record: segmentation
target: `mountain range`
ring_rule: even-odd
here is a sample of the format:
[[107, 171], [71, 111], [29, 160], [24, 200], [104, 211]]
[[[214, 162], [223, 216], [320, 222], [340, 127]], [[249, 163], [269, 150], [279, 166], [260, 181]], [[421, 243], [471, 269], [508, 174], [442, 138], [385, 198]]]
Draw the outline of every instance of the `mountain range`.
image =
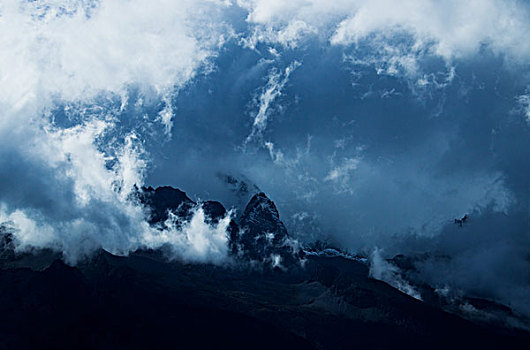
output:
[[[49, 249], [37, 249], [27, 252], [16, 252], [11, 234], [2, 232], [0, 239], [0, 349], [136, 349], [159, 348], [192, 349], [217, 347], [231, 349], [464, 349], [530, 349], [530, 333], [522, 327], [514, 327], [503, 321], [508, 317], [517, 318], [509, 307], [487, 300], [467, 298], [465, 304], [493, 317], [469, 318], [427, 285], [414, 285], [421, 293], [422, 301], [410, 296], [382, 281], [372, 278], [367, 260], [322, 244], [305, 247], [290, 236], [273, 201], [263, 191], [254, 194], [240, 216], [232, 218], [227, 228], [229, 260], [226, 264], [191, 263], [170, 258], [165, 249], [140, 249], [125, 256], [118, 256], [102, 249], [73, 266], [66, 264], [59, 253]], [[150, 225], [163, 229], [171, 213], [185, 223], [199, 205], [209, 223], [216, 224], [228, 214], [222, 203], [214, 201], [194, 202], [183, 191], [170, 187], [145, 187], [136, 191], [137, 199], [150, 210]], [[405, 279], [414, 266], [415, 257], [396, 256], [388, 262], [400, 268]]]

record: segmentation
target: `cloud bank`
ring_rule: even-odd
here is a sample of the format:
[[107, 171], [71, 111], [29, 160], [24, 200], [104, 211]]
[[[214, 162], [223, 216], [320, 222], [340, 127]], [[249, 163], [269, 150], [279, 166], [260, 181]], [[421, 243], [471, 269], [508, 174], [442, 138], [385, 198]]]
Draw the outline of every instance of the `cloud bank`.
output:
[[293, 46], [305, 36], [317, 33], [323, 39], [337, 45], [359, 44], [367, 39], [381, 45], [386, 41], [392, 41], [395, 36], [402, 34], [408, 34], [411, 40], [410, 47], [412, 52], [419, 52], [425, 50], [448, 59], [476, 54], [484, 44], [495, 52], [508, 54], [517, 59], [525, 59], [530, 53], [530, 45], [525, 40], [525, 33], [528, 29], [528, 8], [523, 1], [502, 1], [494, 0], [461, 2], [457, 1], [438, 2], [434, 1], [408, 0], [404, 1], [382, 0], [371, 1], [363, 0], [343, 0], [330, 2], [317, 0], [281, 1], [252, 0], [237, 2], [248, 11], [247, 21], [255, 26], [256, 40], [280, 43], [285, 46]]

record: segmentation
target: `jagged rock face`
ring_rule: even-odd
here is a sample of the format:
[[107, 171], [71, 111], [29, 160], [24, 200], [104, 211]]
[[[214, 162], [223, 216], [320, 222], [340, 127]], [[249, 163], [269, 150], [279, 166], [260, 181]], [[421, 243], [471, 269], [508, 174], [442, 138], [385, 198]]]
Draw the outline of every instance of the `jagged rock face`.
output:
[[219, 202], [215, 201], [207, 201], [202, 204], [202, 205], [205, 215], [210, 222], [216, 224], [222, 219], [224, 218], [227, 212], [223, 205]]
[[[239, 224], [232, 220], [227, 229], [231, 254], [236, 257], [261, 262], [269, 263], [275, 267], [286, 267], [298, 263], [303, 254], [301, 249], [293, 248], [292, 242], [289, 238], [287, 230], [281, 220], [275, 203], [261, 192], [253, 196], [239, 219]], [[177, 215], [181, 223], [191, 219], [192, 209], [197, 206], [183, 191], [169, 187], [159, 187], [155, 189], [150, 187], [143, 188], [139, 196], [141, 202], [150, 209], [150, 224], [163, 226], [168, 217], [169, 210]], [[228, 214], [222, 203], [216, 201], [207, 201], [201, 204], [205, 214], [207, 222], [215, 225]]]
[[299, 260], [301, 253], [293, 248], [286, 229], [280, 218], [279, 213], [274, 202], [269, 199], [264, 193], [260, 192], [252, 197], [239, 220], [240, 231], [237, 237], [232, 237], [232, 245], [236, 247], [239, 251], [239, 255], [251, 260], [264, 261], [270, 261], [273, 266], [285, 266], [290, 265]]
[[4, 227], [0, 226], [0, 261], [7, 260], [11, 260], [14, 258], [15, 254], [14, 252], [15, 248], [13, 240], [13, 235], [7, 231]]
[[[149, 224], [155, 224], [164, 223], [168, 218], [168, 213], [171, 212], [178, 216], [180, 220], [185, 221], [191, 219], [192, 209], [198, 205], [186, 195], [186, 193], [178, 189], [173, 188], [169, 186], [165, 186], [154, 189], [151, 187], [144, 187], [139, 195], [140, 201], [150, 209], [150, 215]], [[212, 224], [216, 224], [226, 215], [227, 211], [221, 203], [216, 201], [207, 201], [201, 204], [207, 220]]]
[[288, 236], [287, 231], [284, 225], [280, 220], [279, 213], [274, 202], [267, 197], [262, 191], [252, 197], [240, 219], [240, 226], [248, 229], [248, 233], [252, 237], [260, 238], [267, 233], [273, 234], [269, 239], [276, 243], [278, 243]]
[[174, 213], [178, 216], [184, 219], [189, 218], [191, 209], [196, 205], [184, 192], [169, 186], [164, 186], [154, 189], [151, 187], [144, 187], [139, 195], [140, 201], [145, 205], [150, 208], [150, 215], [149, 224], [155, 224], [164, 223], [168, 218], [168, 210]]
[[[252, 197], [238, 221], [231, 220], [227, 228], [228, 241], [231, 254], [234, 258], [261, 263], [266, 267], [291, 268], [299, 263], [304, 254], [301, 249], [293, 245], [294, 241], [290, 239], [286, 228], [280, 219], [276, 204], [261, 192]], [[151, 187], [144, 187], [136, 192], [137, 199], [149, 210], [149, 223], [163, 230], [171, 212], [177, 216], [176, 225], [180, 225], [191, 220], [194, 210], [200, 205], [204, 211], [206, 222], [211, 225], [216, 225], [227, 215], [227, 211], [221, 203], [216, 201], [207, 201], [199, 204], [190, 199], [184, 191], [167, 186], [155, 188]], [[3, 265], [13, 265], [16, 259], [11, 235], [4, 232], [0, 237], [0, 259]], [[34, 252], [28, 256], [42, 255], [45, 259], [54, 257], [53, 251], [43, 250], [38, 253]], [[41, 266], [40, 262], [32, 263]]]

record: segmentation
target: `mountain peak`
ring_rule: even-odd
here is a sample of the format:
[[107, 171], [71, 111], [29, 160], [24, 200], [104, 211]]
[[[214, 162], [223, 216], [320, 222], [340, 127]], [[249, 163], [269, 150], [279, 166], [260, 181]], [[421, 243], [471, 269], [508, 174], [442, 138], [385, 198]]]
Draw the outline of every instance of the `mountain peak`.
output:
[[152, 224], [163, 223], [168, 219], [168, 211], [171, 211], [182, 217], [188, 217], [190, 210], [196, 203], [189, 198], [185, 192], [170, 186], [162, 186], [155, 189], [150, 186], [148, 187], [143, 187], [141, 192], [139, 194], [140, 201], [150, 209], [150, 218], [149, 222]]
[[269, 240], [273, 240], [276, 244], [288, 236], [287, 231], [283, 223], [280, 219], [279, 213], [274, 202], [267, 197], [265, 193], [260, 192], [254, 195], [246, 207], [240, 219], [240, 225], [242, 229], [246, 229], [248, 235], [250, 235], [254, 240], [261, 236], [267, 236]]
[[232, 243], [236, 245], [239, 249], [240, 255], [247, 259], [268, 262], [274, 267], [278, 267], [282, 268], [295, 263], [299, 260], [301, 252], [296, 250], [295, 241], [290, 239], [286, 228], [280, 219], [280, 215], [274, 202], [263, 192], [259, 192], [253, 196], [239, 219], [239, 224], [240, 230], [239, 235], [235, 237]]
[[[303, 254], [295, 240], [290, 240], [286, 227], [280, 219], [280, 214], [274, 202], [263, 192], [257, 192], [250, 200], [238, 221], [232, 220], [227, 228], [231, 253], [245, 260], [259, 261], [272, 266], [283, 268], [294, 264], [299, 261]], [[154, 225], [163, 225], [171, 211], [183, 221], [190, 220], [194, 208], [198, 205], [187, 196], [185, 192], [168, 186], [155, 188], [145, 186], [139, 194], [140, 201], [150, 209], [150, 223]], [[200, 204], [210, 224], [216, 224], [226, 215], [227, 211], [221, 203], [216, 201], [207, 201]]]
[[247, 205], [242, 216], [241, 217], [241, 221], [248, 221], [257, 222], [258, 220], [262, 223], [266, 221], [272, 224], [276, 224], [281, 223], [278, 210], [274, 202], [267, 197], [265, 193], [259, 192], [252, 197], [250, 201]]

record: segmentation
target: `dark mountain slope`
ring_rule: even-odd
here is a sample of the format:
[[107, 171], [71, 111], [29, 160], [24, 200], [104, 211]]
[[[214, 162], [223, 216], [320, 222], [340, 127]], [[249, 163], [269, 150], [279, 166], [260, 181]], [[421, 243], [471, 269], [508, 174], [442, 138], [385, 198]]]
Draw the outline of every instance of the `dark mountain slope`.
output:
[[[192, 349], [218, 347], [236, 349], [358, 349], [464, 349], [530, 349], [530, 334], [494, 326], [475, 324], [443, 311], [435, 305], [418, 301], [382, 282], [369, 278], [366, 264], [349, 256], [296, 251], [285, 242], [290, 240], [273, 202], [263, 194], [256, 194], [237, 223], [233, 222], [231, 238], [237, 249], [233, 256], [235, 263], [224, 266], [189, 264], [167, 260], [162, 251], [140, 250], [121, 258], [102, 250], [74, 267], [68, 266], [47, 251], [18, 255], [8, 251], [12, 248], [6, 237], [0, 273], [0, 349], [140, 349], [153, 348]], [[195, 205], [183, 192], [168, 191], [160, 203], [154, 204], [157, 218], [163, 218], [168, 208], [179, 210], [187, 203]], [[225, 215], [225, 208], [218, 202], [204, 202], [202, 207], [210, 220], [218, 220]], [[262, 268], [249, 268], [250, 261], [260, 260], [259, 254], [282, 256], [283, 268], [273, 267], [264, 256]], [[156, 190], [148, 190], [153, 194], [150, 200], [157, 200]]]
[[0, 275], [0, 331], [3, 348], [128, 348], [139, 349], [157, 347], [181, 349], [220, 346], [234, 348], [306, 348], [345, 349], [361, 347], [366, 349], [431, 348], [523, 349], [530, 345], [528, 334], [514, 332], [510, 334], [481, 327], [417, 301], [381, 282], [368, 278], [364, 264], [339, 257], [329, 258], [309, 256], [305, 271], [291, 274], [280, 271], [259, 272], [206, 265], [190, 265], [166, 262], [151, 252], [138, 252], [128, 257], [116, 257], [102, 250], [92, 260], [71, 268], [58, 260], [42, 272], [25, 269], [3, 270]]

